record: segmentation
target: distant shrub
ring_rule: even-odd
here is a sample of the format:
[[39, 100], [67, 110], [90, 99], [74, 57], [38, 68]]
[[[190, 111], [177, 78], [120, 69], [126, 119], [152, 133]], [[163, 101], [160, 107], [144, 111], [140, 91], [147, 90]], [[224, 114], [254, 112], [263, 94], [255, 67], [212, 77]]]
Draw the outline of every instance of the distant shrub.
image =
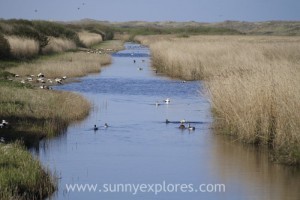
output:
[[6, 40], [2, 34], [0, 34], [0, 59], [6, 59], [10, 57], [10, 46], [7, 40]]
[[45, 35], [54, 37], [59, 38], [57, 37], [66, 38], [72, 40], [79, 46], [82, 46], [82, 43], [81, 43], [77, 34], [75, 31], [67, 27], [62, 24], [52, 22], [42, 21], [34, 21], [34, 27], [41, 33]]
[[110, 40], [114, 39], [114, 32], [112, 31], [107, 31], [105, 35], [104, 40]]

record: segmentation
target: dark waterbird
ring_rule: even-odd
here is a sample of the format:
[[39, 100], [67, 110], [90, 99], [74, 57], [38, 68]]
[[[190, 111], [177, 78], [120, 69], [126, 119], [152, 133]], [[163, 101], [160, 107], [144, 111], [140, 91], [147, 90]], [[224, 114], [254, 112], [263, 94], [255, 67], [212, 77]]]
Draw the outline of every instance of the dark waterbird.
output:
[[191, 130], [195, 130], [195, 127], [192, 127], [189, 122], [188, 129]]
[[98, 128], [95, 124], [93, 130], [96, 131], [98, 130]]

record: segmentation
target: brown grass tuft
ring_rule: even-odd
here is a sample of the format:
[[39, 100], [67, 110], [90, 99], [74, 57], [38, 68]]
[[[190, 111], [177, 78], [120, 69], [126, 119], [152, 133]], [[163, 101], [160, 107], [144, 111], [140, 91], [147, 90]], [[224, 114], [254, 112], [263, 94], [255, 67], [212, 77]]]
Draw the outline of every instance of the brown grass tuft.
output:
[[39, 43], [36, 41], [32, 39], [27, 38], [23, 38], [15, 36], [6, 36], [5, 38], [7, 39], [10, 45], [11, 51], [12, 56], [16, 58], [29, 58], [37, 56], [39, 52]]
[[43, 54], [56, 53], [64, 52], [64, 51], [76, 49], [76, 44], [72, 41], [67, 39], [51, 37], [49, 38], [49, 42], [42, 50]]
[[83, 32], [79, 32], [78, 35], [81, 42], [87, 47], [91, 47], [91, 46], [99, 43], [103, 40], [101, 35], [100, 34], [92, 33], [84, 31]]

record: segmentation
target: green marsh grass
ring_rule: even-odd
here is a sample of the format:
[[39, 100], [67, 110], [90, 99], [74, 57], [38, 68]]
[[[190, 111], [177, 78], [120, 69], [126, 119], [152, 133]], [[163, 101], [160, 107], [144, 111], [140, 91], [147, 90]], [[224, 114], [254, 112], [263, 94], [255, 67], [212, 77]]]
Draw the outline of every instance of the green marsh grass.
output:
[[16, 199], [20, 200], [43, 199], [53, 193], [57, 187], [57, 184], [52, 174], [51, 174], [41, 166], [40, 162], [35, 158], [21, 145], [17, 143], [9, 144], [0, 144], [0, 199], [7, 200]]

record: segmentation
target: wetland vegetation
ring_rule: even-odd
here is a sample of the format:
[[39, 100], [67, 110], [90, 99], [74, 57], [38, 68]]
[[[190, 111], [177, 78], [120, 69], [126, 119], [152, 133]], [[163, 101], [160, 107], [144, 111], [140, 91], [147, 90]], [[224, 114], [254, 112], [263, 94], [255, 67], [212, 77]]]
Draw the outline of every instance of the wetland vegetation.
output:
[[299, 37], [253, 36], [194, 36], [189, 38], [146, 36], [140, 36], [135, 38], [144, 44], [149, 45], [152, 52], [152, 64], [157, 70], [170, 76], [187, 80], [204, 80], [215, 118], [215, 126], [219, 132], [236, 136], [240, 140], [249, 143], [260, 145], [267, 145], [271, 149], [273, 160], [289, 164], [300, 164], [300, 118], [298, 112], [300, 105], [299, 101], [300, 93], [299, 80], [300, 74]]
[[[1, 142], [0, 147], [0, 199], [41, 199], [52, 193], [56, 188], [56, 184], [52, 177], [24, 147], [36, 144], [42, 137], [51, 137], [63, 132], [69, 124], [87, 116], [92, 105], [86, 99], [75, 93], [40, 89], [45, 87], [50, 89], [52, 85], [62, 84], [54, 80], [69, 81], [73, 78], [100, 71], [101, 67], [110, 63], [111, 59], [108, 53], [122, 49], [124, 40], [135, 40], [150, 46], [152, 53], [152, 64], [157, 70], [170, 76], [187, 80], [204, 80], [215, 118], [215, 127], [218, 132], [236, 136], [239, 140], [249, 143], [267, 146], [271, 149], [273, 160], [289, 164], [300, 164], [300, 118], [297, 112], [300, 108], [299, 100], [300, 94], [299, 79], [300, 75], [299, 38], [279, 36], [248, 36], [252, 35], [299, 35], [297, 22], [288, 22], [288, 28], [279, 22], [262, 24], [230, 22], [215, 24], [203, 24], [194, 22], [182, 23], [169, 22], [159, 23], [134, 22], [122, 23], [99, 22], [90, 20], [69, 23], [57, 22], [18, 20], [0, 20], [0, 120], [6, 119], [10, 126], [0, 129]], [[38, 74], [43, 74], [42, 81], [38, 80]], [[111, 40], [115, 37], [123, 40]]]
[[[0, 20], [0, 45], [1, 49], [0, 62], [0, 118], [8, 122], [8, 126], [1, 126], [0, 133], [1, 140], [0, 145], [0, 199], [42, 199], [50, 195], [56, 189], [56, 183], [52, 174], [42, 167], [37, 159], [32, 156], [25, 148], [37, 145], [40, 139], [46, 137], [51, 137], [64, 132], [69, 124], [75, 121], [80, 120], [87, 116], [92, 105], [83, 97], [74, 93], [51, 90], [52, 86], [73, 80], [73, 78], [83, 76], [92, 73], [100, 72], [101, 67], [111, 62], [111, 57], [100, 44], [106, 36], [106, 29], [101, 31], [94, 27], [92, 31], [83, 25], [74, 27], [73, 24], [69, 27], [59, 23], [42, 21], [12, 20]], [[94, 44], [101, 48], [102, 52], [93, 48]], [[111, 48], [109, 42], [105, 42], [105, 48]], [[121, 44], [114, 41], [114, 49], [117, 43], [119, 49]], [[22, 144], [13, 142], [20, 140]]]

